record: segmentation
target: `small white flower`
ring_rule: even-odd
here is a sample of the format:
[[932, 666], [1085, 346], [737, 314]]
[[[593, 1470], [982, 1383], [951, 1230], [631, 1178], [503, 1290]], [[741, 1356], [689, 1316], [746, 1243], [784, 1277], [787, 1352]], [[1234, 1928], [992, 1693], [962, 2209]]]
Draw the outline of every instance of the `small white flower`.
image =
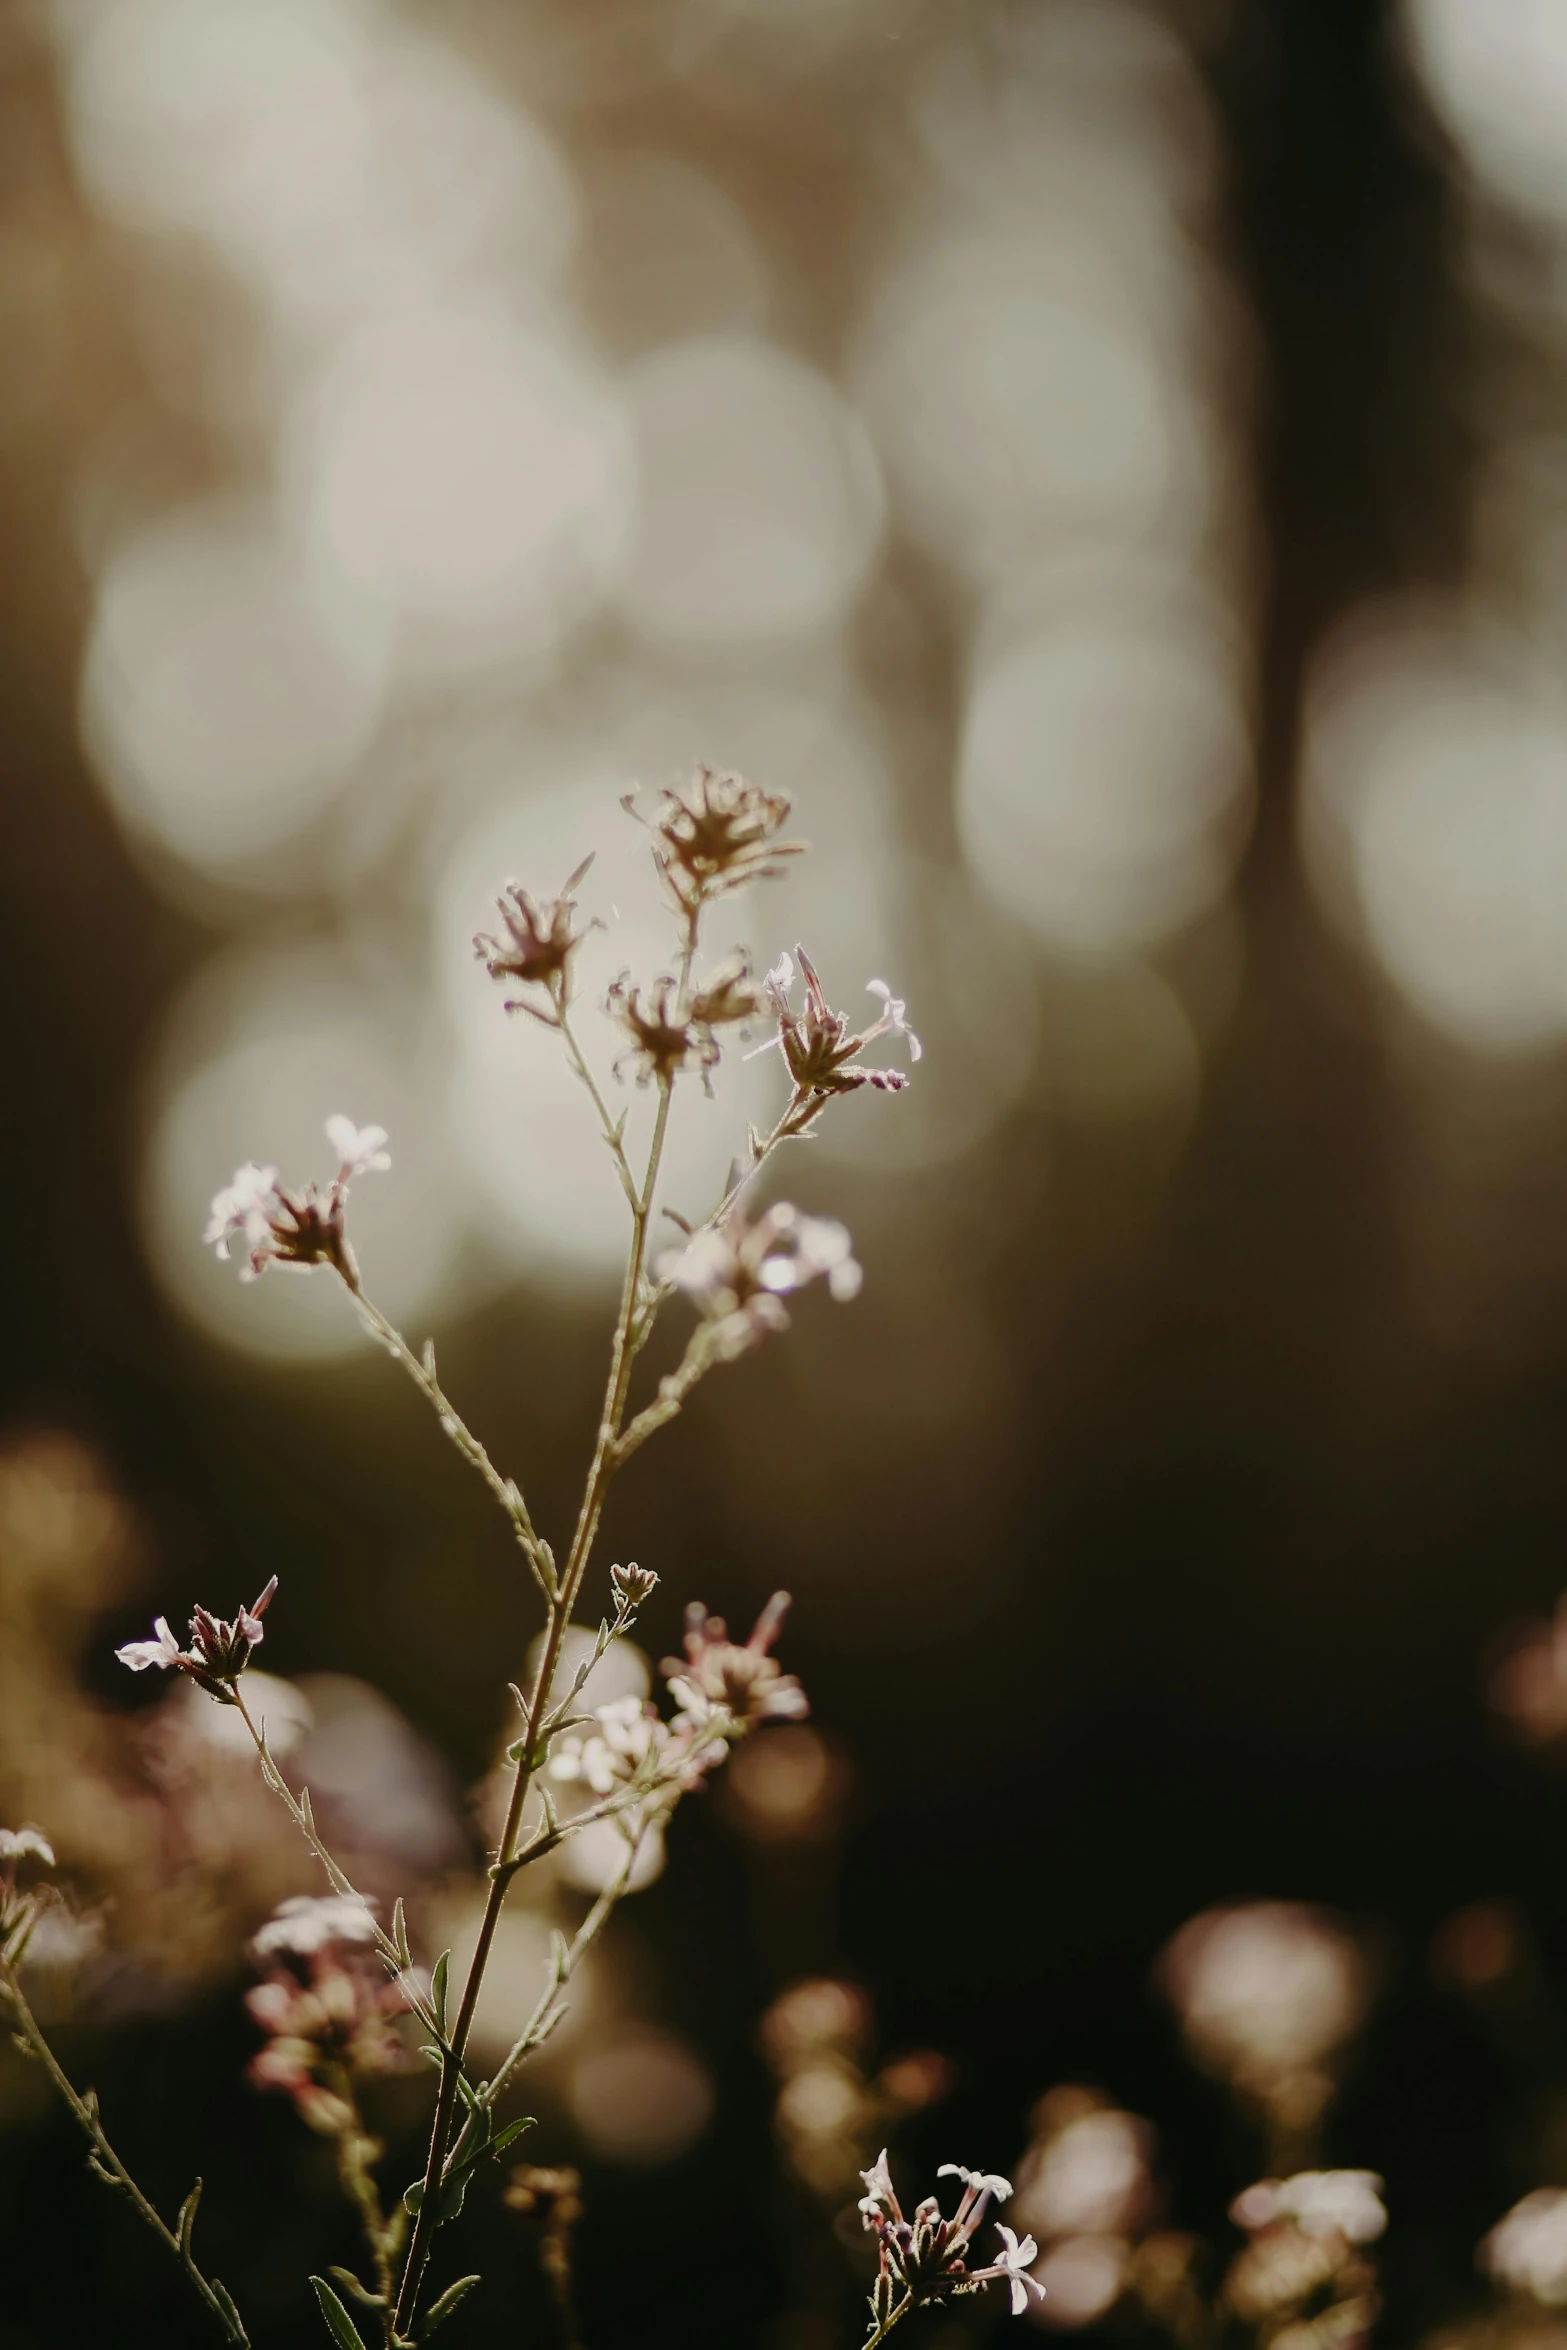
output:
[[956, 2164], [945, 2164], [938, 2167], [938, 2177], [957, 2176], [964, 2182], [966, 2188], [976, 2194], [988, 2194], [998, 2201], [1009, 2200], [1014, 2191], [1010, 2181], [996, 2174], [984, 2174]]
[[888, 984], [879, 978], [867, 983], [867, 991], [881, 999], [883, 1009], [881, 1017], [869, 1034], [895, 1033], [904, 1037], [908, 1045], [910, 1062], [918, 1062], [922, 1057], [923, 1049], [920, 1039], [907, 1025], [905, 1000], [894, 997]]
[[386, 1146], [388, 1139], [387, 1131], [377, 1124], [360, 1128], [344, 1115], [336, 1114], [325, 1121], [325, 1132], [340, 1161], [338, 1182], [347, 1182], [364, 1173], [390, 1170], [391, 1162]]
[[54, 1852], [46, 1838], [37, 1830], [25, 1827], [18, 1830], [0, 1829], [0, 1863], [14, 1863], [31, 1856], [50, 1868], [56, 1865]]
[[277, 1951], [308, 1956], [333, 1943], [367, 1943], [375, 1941], [377, 1929], [368, 1904], [361, 1899], [337, 1895], [291, 1897], [280, 1904], [273, 1917], [262, 1926], [252, 1940], [251, 1949], [260, 1958]]
[[136, 1673], [152, 1667], [167, 1669], [178, 1664], [183, 1652], [166, 1619], [160, 1616], [155, 1621], [154, 1638], [128, 1642], [116, 1650], [117, 1659]]
[[276, 1201], [276, 1167], [249, 1162], [237, 1169], [229, 1184], [217, 1191], [210, 1204], [209, 1220], [203, 1235], [205, 1245], [214, 1245], [220, 1261], [228, 1261], [230, 1254], [229, 1240], [237, 1232], [243, 1232], [248, 1252], [263, 1246], [270, 1237], [272, 1204]]
[[883, 2149], [870, 2169], [860, 2174], [867, 2191], [857, 2206], [862, 2214], [872, 2217], [896, 2202], [889, 2171], [887, 2150]]
[[1043, 2300], [1046, 2290], [1030, 2272], [1031, 2264], [1038, 2258], [1038, 2247], [1032, 2235], [1025, 2235], [1020, 2241], [1005, 2223], [996, 2223], [997, 2234], [1002, 2238], [1004, 2249], [988, 2274], [993, 2277], [1005, 2276], [1010, 2284], [1012, 2314], [1018, 2317], [1026, 2312], [1030, 2290]]

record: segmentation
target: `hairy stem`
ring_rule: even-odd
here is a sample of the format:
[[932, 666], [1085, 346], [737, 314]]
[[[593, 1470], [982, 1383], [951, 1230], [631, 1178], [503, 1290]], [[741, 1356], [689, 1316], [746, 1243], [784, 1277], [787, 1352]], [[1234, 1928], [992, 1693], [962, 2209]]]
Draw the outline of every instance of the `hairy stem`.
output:
[[0, 1961], [0, 1993], [11, 2008], [24, 2044], [40, 2063], [91, 2145], [89, 2164], [101, 2178], [124, 2193], [140, 2217], [174, 2257], [234, 2350], [249, 2350], [248, 2337], [235, 2305], [222, 2284], [203, 2275], [191, 2249], [191, 2234], [202, 2183], [198, 2180], [181, 2210], [177, 2231], [170, 2228], [136, 2183], [106, 2137], [92, 2090], [80, 2096], [56, 2059], [28, 2003], [14, 1968]]
[[493, 2105], [525, 2058], [549, 2036], [559, 2018], [561, 1997], [586, 1952], [594, 1942], [628, 1888], [642, 1840], [640, 1833], [628, 1846], [627, 1856], [616, 1876], [597, 1899], [577, 1933], [556, 1962], [549, 1982], [524, 2030], [482, 2092], [484, 2102]]
[[417, 1355], [394, 1325], [383, 1315], [364, 1291], [351, 1260], [334, 1266], [371, 1336], [399, 1363], [434, 1410], [442, 1430], [459, 1453], [480, 1476], [508, 1518], [514, 1534], [547, 1598], [555, 1599], [553, 1560], [548, 1545], [536, 1534], [521, 1488], [496, 1469], [481, 1441], [470, 1430], [444, 1392], [435, 1373], [433, 1349], [427, 1347], [423, 1357]]
[[[644, 1177], [628, 1194], [632, 1228], [599, 1425], [570, 1549], [551, 1595], [546, 1633], [528, 1706], [525, 1730], [483, 1916], [448, 2049], [444, 2053], [421, 2202], [402, 2275], [394, 2330], [409, 2333], [438, 2216], [439, 2194], [468, 2039], [508, 1887], [527, 1794], [544, 1755], [538, 1750], [565, 1632], [571, 1622], [602, 1513], [606, 1492], [618, 1464], [615, 1453], [636, 1353], [631, 1339], [642, 1299], [651, 1217], [670, 1117], [674, 1081], [662, 1078]], [[687, 914], [679, 983], [679, 1002], [686, 1000], [697, 943], [700, 907]]]

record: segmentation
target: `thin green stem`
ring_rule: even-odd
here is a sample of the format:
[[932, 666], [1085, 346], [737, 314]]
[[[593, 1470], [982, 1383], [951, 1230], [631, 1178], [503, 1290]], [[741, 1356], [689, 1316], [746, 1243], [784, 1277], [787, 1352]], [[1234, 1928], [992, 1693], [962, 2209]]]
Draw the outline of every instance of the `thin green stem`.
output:
[[598, 1116], [629, 1206], [635, 1216], [639, 1204], [635, 1177], [624, 1147], [623, 1137], [625, 1118], [614, 1119], [570, 1024], [569, 1007], [562, 1000], [556, 1007], [554, 1022], [561, 1036], [572, 1067], [588, 1091]]
[[[543, 1758], [538, 1749], [565, 1632], [571, 1622], [617, 1460], [615, 1453], [635, 1356], [632, 1334], [641, 1302], [651, 1216], [669, 1124], [674, 1082], [662, 1079], [644, 1177], [628, 1194], [632, 1229], [600, 1420], [571, 1546], [551, 1595], [548, 1622], [528, 1708], [526, 1726], [485, 1906], [448, 2050], [444, 2053], [421, 2202], [400, 2283], [394, 2331], [410, 2333], [438, 2216], [439, 2193], [469, 2036], [506, 1893], [515, 1871], [511, 1867], [528, 1791]], [[700, 907], [688, 912], [677, 1000], [686, 1001], [697, 942]]]
[[915, 2304], [913, 2294], [905, 2294], [904, 2300], [896, 2304], [883, 2320], [879, 2321], [862, 2346], [862, 2350], [878, 2350], [878, 2345], [884, 2341], [893, 2329]]
[[600, 1893], [574, 1938], [557, 1960], [548, 1986], [519, 2038], [481, 2093], [485, 2104], [493, 2104], [527, 2056], [545, 2041], [559, 2019], [561, 1994], [567, 1988], [581, 1960], [596, 1939], [629, 1886], [643, 1837], [641, 1833], [628, 1844], [627, 1856], [613, 1881]]
[[442, 1388], [435, 1372], [433, 1348], [428, 1346], [421, 1358], [366, 1294], [350, 1259], [334, 1266], [371, 1336], [399, 1363], [434, 1410], [442, 1430], [457, 1451], [480, 1476], [504, 1512], [546, 1598], [555, 1599], [554, 1561], [548, 1546], [537, 1534], [520, 1487], [496, 1468], [482, 1443], [469, 1429]]
[[[256, 1722], [244, 1699], [239, 1681], [232, 1684], [233, 1700], [256, 1746], [264, 1783], [279, 1799], [325, 1871], [334, 1891], [344, 1898], [361, 1903], [372, 1926], [378, 1954], [394, 1979], [402, 1980], [408, 1975], [410, 1953], [378, 1924], [370, 1901], [354, 1886], [325, 1843], [316, 1826], [308, 1790], [303, 1788], [296, 1799], [270, 1751], [263, 1726]], [[409, 1994], [409, 2005], [423, 2026], [445, 2046], [434, 2011]]]
[[218, 2280], [209, 2280], [199, 2268], [191, 2248], [191, 2236], [202, 2183], [198, 2179], [181, 2210], [177, 2231], [170, 2229], [128, 2171], [106, 2137], [92, 2090], [80, 2096], [59, 2064], [28, 2003], [15, 1970], [8, 1963], [0, 1962], [0, 1991], [11, 2008], [24, 2043], [40, 2063], [91, 2145], [89, 2166], [108, 2183], [124, 2193], [142, 2220], [175, 2258], [234, 2350], [249, 2350], [248, 2336], [232, 2299]]

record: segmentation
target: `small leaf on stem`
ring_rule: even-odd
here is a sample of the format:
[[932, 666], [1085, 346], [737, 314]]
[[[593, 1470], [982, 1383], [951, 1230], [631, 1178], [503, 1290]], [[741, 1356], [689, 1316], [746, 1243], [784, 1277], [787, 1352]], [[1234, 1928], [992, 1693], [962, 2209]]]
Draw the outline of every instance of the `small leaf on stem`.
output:
[[320, 2276], [312, 2275], [309, 2280], [315, 2292], [324, 2322], [341, 2350], [367, 2350], [364, 2341], [347, 2310], [330, 2285]]

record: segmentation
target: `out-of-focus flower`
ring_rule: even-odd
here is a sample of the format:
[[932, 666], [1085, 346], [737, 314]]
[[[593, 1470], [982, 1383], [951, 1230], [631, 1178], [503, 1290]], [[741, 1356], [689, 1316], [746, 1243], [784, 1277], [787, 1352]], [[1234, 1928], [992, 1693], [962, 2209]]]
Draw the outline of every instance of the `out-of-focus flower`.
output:
[[847, 1229], [835, 1220], [803, 1215], [789, 1202], [779, 1202], [749, 1224], [737, 1207], [720, 1223], [698, 1232], [683, 1248], [666, 1252], [654, 1267], [657, 1278], [682, 1290], [736, 1351], [770, 1331], [787, 1328], [788, 1317], [781, 1299], [823, 1278], [836, 1302], [846, 1302], [858, 1294], [863, 1278]]
[[236, 1703], [235, 1684], [265, 1634], [261, 1620], [278, 1587], [278, 1578], [274, 1575], [249, 1609], [241, 1608], [233, 1620], [219, 1620], [199, 1605], [192, 1613], [190, 1649], [182, 1651], [165, 1618], [156, 1618], [153, 1638], [123, 1644], [115, 1654], [131, 1671], [174, 1668], [187, 1674], [219, 1702]]
[[1565, 1594], [1550, 1619], [1532, 1621], [1515, 1630], [1490, 1675], [1487, 1694], [1493, 1707], [1526, 1743], [1542, 1749], [1557, 1747], [1567, 1740], [1567, 1598]]
[[1197, 2061], [1265, 2109], [1278, 2167], [1311, 2151], [1312, 2135], [1334, 2091], [1333, 2062], [1363, 2022], [1370, 2000], [1370, 1974], [1365, 1956], [1345, 1925], [1324, 1911], [1296, 1903], [1266, 1902], [1216, 1907], [1190, 1920], [1168, 1944], [1157, 1965], [1157, 1979], [1179, 2017], [1186, 2043]]
[[[556, 898], [537, 901], [516, 881], [507, 881], [497, 902], [502, 934], [476, 934], [474, 952], [484, 962], [490, 978], [543, 988], [558, 1010], [568, 997], [570, 961], [586, 932], [575, 926], [577, 902], [574, 894], [593, 862], [592, 854], [575, 869]], [[537, 1010], [523, 999], [507, 1001], [506, 1011]]]
[[665, 1753], [670, 1733], [653, 1708], [636, 1696], [626, 1696], [595, 1708], [598, 1731], [588, 1736], [568, 1731], [557, 1740], [549, 1756], [549, 1775], [560, 1782], [585, 1784], [601, 1797], [643, 1775]]
[[1152, 2130], [1146, 2122], [1116, 2107], [1099, 2089], [1064, 2083], [1042, 2097], [1031, 2116], [1034, 2134], [1020, 2168], [1014, 2215], [1046, 2246], [1036, 2272], [1049, 2297], [1040, 2320], [1056, 2330], [1073, 2330], [1104, 2316], [1139, 2274], [1134, 2261], [1156, 2209]]
[[18, 1865], [23, 1859], [34, 1858], [50, 1869], [56, 1865], [53, 1849], [41, 1832], [31, 1828], [23, 1828], [18, 1830], [0, 1829], [0, 1868], [12, 1879]]
[[885, 1091], [901, 1090], [910, 1082], [903, 1072], [863, 1063], [858, 1056], [882, 1035], [899, 1034], [907, 1041], [911, 1060], [919, 1060], [923, 1047], [906, 1023], [904, 1001], [894, 998], [885, 982], [872, 981], [868, 989], [883, 1000], [883, 1016], [863, 1029], [856, 1029], [847, 1015], [831, 1011], [820, 979], [804, 948], [797, 945], [795, 953], [804, 983], [804, 1008], [797, 1013], [792, 1003], [796, 963], [786, 953], [767, 975], [763, 985], [779, 1026], [772, 1041], [782, 1053], [805, 1114], [796, 1131], [814, 1119], [828, 1098], [868, 1086]]
[[247, 1163], [213, 1197], [204, 1239], [224, 1262], [231, 1257], [230, 1241], [240, 1239], [246, 1259], [241, 1271], [242, 1280], [254, 1280], [271, 1262], [289, 1270], [305, 1270], [324, 1262], [352, 1280], [354, 1268], [344, 1229], [344, 1213], [352, 1181], [365, 1172], [390, 1170], [386, 1130], [374, 1125], [362, 1129], [339, 1113], [326, 1120], [326, 1133], [338, 1156], [338, 1171], [324, 1191], [312, 1181], [293, 1194], [278, 1185], [276, 1167]]
[[19, 1886], [18, 1879], [24, 1864], [33, 1864], [50, 1871], [57, 1865], [52, 1847], [40, 1831], [26, 1826], [20, 1829], [0, 1829], [0, 1959], [10, 1966], [18, 1963], [35, 1931], [45, 1903], [53, 1896], [47, 1891]]
[[258, 1958], [281, 1954], [306, 1957], [332, 1945], [351, 1946], [373, 1944], [377, 1936], [376, 1921], [366, 1901], [335, 1894], [323, 1896], [296, 1896], [285, 1899], [252, 1939], [251, 1949]]
[[779, 1591], [769, 1600], [744, 1647], [730, 1640], [724, 1620], [710, 1615], [700, 1601], [687, 1606], [683, 1640], [685, 1659], [665, 1659], [661, 1665], [672, 1694], [682, 1708], [702, 1721], [716, 1707], [741, 1726], [776, 1719], [799, 1720], [809, 1711], [808, 1700], [797, 1678], [784, 1673], [769, 1652], [786, 1619], [791, 1595]]
[[[680, 911], [691, 917], [703, 904], [757, 879], [775, 877], [782, 869], [781, 861], [802, 852], [804, 843], [785, 842], [778, 837], [790, 813], [789, 797], [700, 764], [684, 790], [664, 788], [658, 813], [649, 820], [655, 861]], [[635, 803], [628, 798], [625, 805], [636, 815]]]
[[353, 2143], [356, 2161], [369, 2158], [353, 2095], [357, 2080], [408, 2069], [410, 2053], [395, 2027], [419, 1983], [389, 1979], [366, 1946], [365, 1924], [375, 1931], [364, 1903], [325, 1899], [288, 1902], [251, 1942], [252, 1955], [270, 1966], [266, 1978], [246, 1994], [246, 2007], [267, 2038], [248, 2066], [248, 2077], [259, 2087], [280, 2089], [291, 2096], [302, 2119], [320, 2134]]
[[345, 1184], [368, 1171], [390, 1171], [391, 1161], [386, 1146], [388, 1139], [386, 1129], [378, 1125], [360, 1128], [343, 1114], [334, 1114], [325, 1121], [325, 1131], [339, 1158], [338, 1181]]
[[747, 956], [738, 951], [714, 969], [706, 979], [693, 985], [690, 997], [690, 1017], [695, 1028], [709, 1032], [723, 1026], [736, 1025], [758, 1016], [764, 1000], [754, 979]]
[[1567, 2189], [1539, 2188], [1526, 2195], [1483, 2239], [1477, 2256], [1480, 2267], [1503, 2289], [1553, 2309], [1567, 2306]]
[[932, 2051], [916, 2051], [896, 2059], [872, 2075], [866, 2063], [875, 2017], [868, 1996], [855, 1984], [817, 1977], [795, 1984], [780, 1996], [762, 2019], [761, 2047], [780, 2082], [775, 2118], [781, 2148], [790, 2167], [836, 2220], [857, 2178], [864, 2184], [870, 2148], [887, 2126], [932, 2103], [951, 2084], [952, 2068]]
[[1151, 2163], [1152, 2133], [1147, 2122], [1110, 2104], [1095, 2090], [1067, 2087], [1050, 2092], [1035, 2112], [1036, 2135], [1021, 2168], [1017, 2199], [1018, 2215], [1044, 2241], [1086, 2234], [1132, 2240], [1147, 2222], [1155, 2199]]
[[1266, 2328], [1265, 2337], [1272, 2345], [1294, 2341], [1294, 2329], [1310, 2305], [1314, 2337], [1354, 2345], [1366, 2340], [1378, 2308], [1374, 2272], [1362, 2248], [1382, 2234], [1387, 2216], [1380, 2197], [1381, 2177], [1364, 2171], [1312, 2172], [1281, 2180], [1264, 2180], [1250, 2187], [1232, 2204], [1231, 2219], [1248, 2232], [1249, 2242], [1232, 2264], [1223, 2284], [1223, 2302], [1245, 2323]]
[[1370, 2243], [1383, 2235], [1388, 2215], [1381, 2199], [1382, 2180], [1378, 2174], [1362, 2170], [1308, 2171], [1282, 2181], [1263, 2180], [1244, 2190], [1231, 2206], [1231, 2218], [1252, 2233], [1287, 2217], [1308, 2237], [1319, 2238], [1337, 2235], [1352, 2244]]

